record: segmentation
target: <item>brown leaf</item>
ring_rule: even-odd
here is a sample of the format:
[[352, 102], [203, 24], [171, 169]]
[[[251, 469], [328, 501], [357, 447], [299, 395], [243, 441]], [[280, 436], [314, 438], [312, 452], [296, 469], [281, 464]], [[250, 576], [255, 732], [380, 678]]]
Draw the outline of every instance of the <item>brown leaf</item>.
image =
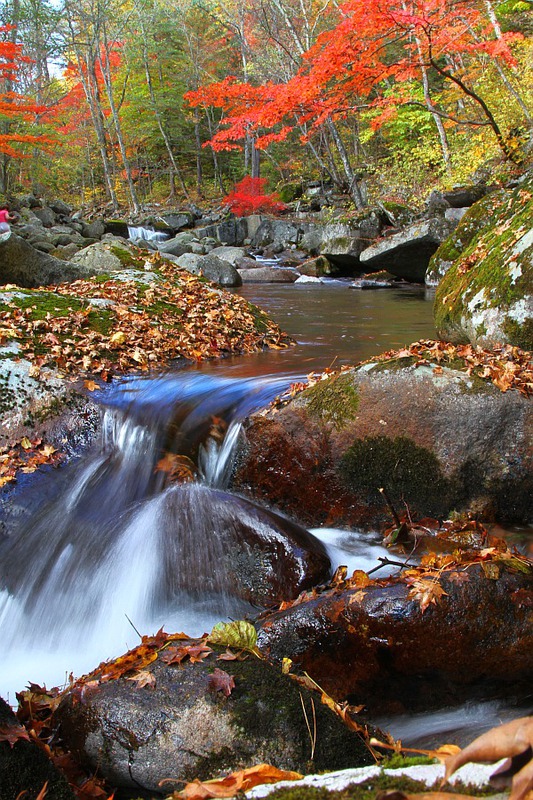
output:
[[84, 382], [84, 386], [88, 391], [92, 392], [96, 390], [102, 388], [93, 380], [85, 380]]
[[[253, 767], [237, 771], [223, 778], [202, 782], [197, 779], [186, 785], [182, 791], [173, 793], [171, 797], [175, 800], [208, 800], [208, 798], [223, 798], [232, 797], [239, 792], [244, 792], [258, 785], [274, 783], [284, 780], [291, 781], [302, 779], [302, 775], [295, 772], [281, 770], [267, 764], [260, 764]], [[161, 780], [160, 785], [165, 783]]]
[[430, 604], [437, 604], [441, 597], [447, 595], [445, 591], [438, 581], [434, 579], [417, 578], [415, 579], [408, 579], [407, 582], [411, 584], [411, 588], [408, 597], [419, 602], [423, 614]]
[[139, 689], [146, 687], [151, 689], [155, 688], [156, 683], [156, 679], [154, 675], [150, 671], [146, 670], [140, 670], [132, 676], [126, 678], [126, 680], [131, 681], [135, 683], [135, 688]]
[[9, 743], [11, 748], [13, 748], [17, 741], [22, 740], [30, 741], [30, 738], [25, 728], [18, 723], [14, 722], [15, 723], [10, 723], [0, 726], [0, 742], [5, 741]]
[[214, 671], [210, 677], [208, 683], [208, 690], [215, 692], [221, 691], [226, 697], [229, 697], [235, 685], [234, 677], [229, 675], [228, 673], [216, 667]]
[[446, 771], [443, 783], [447, 781], [454, 772], [465, 764], [470, 763], [495, 762], [507, 757], [506, 762], [493, 775], [496, 785], [500, 787], [503, 781], [507, 786], [510, 778], [511, 790], [509, 800], [523, 800], [533, 787], [533, 716], [517, 719], [492, 729], [481, 735], [456, 755], [446, 761]]

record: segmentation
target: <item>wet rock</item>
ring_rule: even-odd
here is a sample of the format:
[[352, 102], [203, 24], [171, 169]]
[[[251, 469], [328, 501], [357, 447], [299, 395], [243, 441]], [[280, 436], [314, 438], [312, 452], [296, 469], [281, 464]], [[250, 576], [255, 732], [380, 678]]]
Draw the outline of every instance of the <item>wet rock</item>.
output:
[[237, 270], [241, 278], [243, 283], [292, 283], [296, 281], [299, 273], [294, 270], [267, 266], [261, 267], [241, 269]]
[[[527, 350], [533, 350], [533, 228], [531, 222], [533, 211], [533, 172], [517, 188], [492, 195], [473, 206], [462, 220], [460, 237], [453, 238], [447, 254], [456, 256], [438, 285], [435, 301], [435, 323], [440, 335], [453, 342], [468, 342], [485, 347], [493, 347], [498, 344], [511, 344]], [[442, 250], [437, 251], [433, 272], [442, 273], [446, 260], [446, 241]], [[488, 204], [493, 212], [489, 218], [484, 217]], [[479, 224], [485, 218], [485, 224]]]
[[[157, 607], [170, 608], [180, 590], [202, 597], [209, 592], [240, 599], [258, 606], [266, 606], [298, 595], [302, 590], [327, 580], [330, 573], [330, 562], [324, 546], [304, 528], [288, 519], [237, 496], [198, 485], [183, 485], [166, 492], [158, 505], [157, 511], [162, 540], [165, 544], [165, 561], [154, 601]], [[207, 544], [193, 557], [198, 541]], [[181, 569], [183, 562], [191, 565], [188, 570]]]
[[360, 255], [360, 260], [364, 267], [371, 267], [375, 270], [383, 269], [402, 279], [413, 282], [423, 283], [430, 259], [439, 246], [450, 233], [450, 224], [443, 219], [437, 218], [415, 222], [405, 229], [365, 249]]
[[[75, 796], [64, 776], [60, 774], [43, 750], [36, 743], [23, 739], [14, 741], [13, 747], [6, 741], [0, 741], [0, 795], [3, 800], [15, 800], [22, 797], [34, 800], [39, 794], [47, 784], [46, 796], [52, 800], [74, 800]], [[10, 707], [0, 697], [0, 730], [11, 729], [17, 732], [25, 733]]]
[[[155, 687], [137, 688], [134, 681], [123, 678], [88, 686], [81, 703], [75, 690], [67, 694], [55, 716], [61, 727], [61, 735], [78, 758], [95, 768], [114, 785], [148, 791], [160, 791], [159, 781], [166, 779], [165, 792], [183, 788], [183, 783], [198, 778], [205, 780], [263, 762], [299, 772], [337, 769], [370, 763], [373, 759], [359, 735], [347, 729], [330, 709], [320, 703], [320, 697], [297, 685], [266, 662], [249, 655], [246, 660], [226, 662], [214, 660], [223, 650], [216, 649], [203, 663], [192, 663], [188, 659], [177, 665], [168, 665], [163, 662], [164, 651], [145, 669], [155, 679]], [[231, 676], [235, 685], [228, 695], [217, 689], [215, 671], [218, 667]], [[302, 704], [308, 719], [316, 720], [316, 747], [312, 745]], [[199, 642], [178, 641], [177, 645], [185, 646]]]
[[485, 572], [482, 564], [471, 564], [460, 571], [446, 570], [432, 578], [444, 592], [424, 609], [412, 584], [389, 578], [380, 585], [355, 586], [347, 589], [337, 587], [280, 611], [268, 614], [261, 619], [258, 642], [262, 650], [276, 662], [287, 656], [336, 699], [365, 704], [370, 713], [412, 710], [458, 703], [465, 698], [489, 696], [498, 689], [530, 685], [533, 674], [530, 654], [533, 646], [533, 617], [531, 611], [533, 592], [533, 572], [521, 573], [499, 562], [495, 573]]
[[330, 275], [332, 272], [331, 264], [325, 256], [318, 256], [318, 257], [305, 261], [297, 266], [298, 272], [303, 276], [307, 276], [316, 278], [320, 278], [326, 275]]
[[276, 507], [311, 526], [324, 524], [378, 527], [391, 518], [378, 488], [385, 487], [398, 509], [407, 506], [414, 515], [448, 517], [451, 511], [475, 509], [486, 519], [514, 520], [526, 523], [533, 517], [533, 452], [531, 446], [533, 411], [531, 400], [514, 390], [503, 392], [492, 383], [449, 367], [436, 370], [430, 364], [417, 366], [415, 358], [407, 357], [355, 367], [305, 390], [277, 412], [250, 418], [244, 434], [233, 486], [238, 490]]

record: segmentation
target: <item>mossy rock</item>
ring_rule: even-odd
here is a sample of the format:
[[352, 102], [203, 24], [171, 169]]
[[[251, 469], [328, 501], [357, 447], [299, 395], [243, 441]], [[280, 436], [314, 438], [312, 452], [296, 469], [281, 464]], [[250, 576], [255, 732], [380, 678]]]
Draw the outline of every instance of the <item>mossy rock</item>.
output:
[[[533, 217], [533, 175], [515, 189], [492, 198], [492, 219], [475, 233], [453, 262], [438, 286], [435, 301], [435, 323], [440, 336], [454, 342], [468, 342], [485, 347], [508, 343], [529, 350], [533, 349], [533, 229], [531, 221]], [[458, 241], [449, 245], [451, 256], [458, 247]], [[474, 212], [479, 203], [471, 207]]]
[[506, 195], [504, 190], [491, 193], [475, 203], [465, 214], [454, 231], [439, 247], [430, 260], [425, 281], [429, 285], [437, 285], [453, 263], [459, 258], [471, 241], [483, 231], [491, 227], [493, 220], [493, 215], [501, 209], [505, 202]]
[[[346, 768], [373, 763], [372, 755], [361, 736], [347, 728], [333, 711], [321, 703], [319, 694], [297, 684], [277, 668], [251, 654], [240, 660], [224, 662], [215, 659], [226, 649], [212, 644], [214, 653], [198, 664], [185, 659], [181, 664], [167, 665], [163, 660], [169, 649], [160, 651], [160, 657], [145, 668], [152, 674], [153, 688], [136, 688], [134, 681], [123, 678], [102, 683], [87, 695], [87, 703], [76, 702], [75, 692], [66, 696], [56, 714], [62, 735], [72, 752], [83, 761], [95, 767], [115, 786], [140, 786], [157, 791], [160, 779], [172, 778], [176, 788], [196, 778], [204, 780], [264, 762], [302, 773]], [[235, 685], [226, 692], [222, 690], [218, 670], [223, 670]], [[178, 646], [199, 643], [179, 641]]]

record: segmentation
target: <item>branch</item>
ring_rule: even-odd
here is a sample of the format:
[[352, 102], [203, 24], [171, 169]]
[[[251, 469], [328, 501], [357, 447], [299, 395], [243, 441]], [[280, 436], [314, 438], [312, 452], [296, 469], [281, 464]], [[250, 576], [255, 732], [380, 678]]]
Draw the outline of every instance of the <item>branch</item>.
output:
[[481, 121], [458, 119], [450, 115], [440, 111], [439, 111], [433, 106], [430, 112], [425, 104], [417, 101], [406, 101], [401, 105], [408, 106], [414, 106], [419, 107], [430, 113], [435, 114], [440, 117], [450, 120], [458, 124], [470, 125], [477, 127], [489, 126], [492, 127], [490, 121]]

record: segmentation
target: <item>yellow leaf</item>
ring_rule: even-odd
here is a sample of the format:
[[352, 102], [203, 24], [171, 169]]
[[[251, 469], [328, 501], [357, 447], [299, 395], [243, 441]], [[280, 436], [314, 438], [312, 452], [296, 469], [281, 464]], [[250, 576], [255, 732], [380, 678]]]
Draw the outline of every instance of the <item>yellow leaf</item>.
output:
[[84, 382], [84, 386], [87, 390], [91, 392], [101, 388], [95, 381], [91, 380], [85, 380]]
[[115, 345], [123, 345], [126, 340], [126, 334], [122, 331], [118, 331], [111, 335], [109, 340], [110, 344]]
[[[304, 777], [296, 772], [281, 770], [267, 764], [260, 764], [253, 767], [235, 772], [223, 778], [202, 782], [197, 779], [186, 785], [182, 791], [173, 793], [171, 797], [177, 800], [208, 800], [208, 798], [223, 798], [232, 797], [239, 792], [244, 792], [258, 785], [274, 783], [284, 780], [291, 781], [300, 780]], [[165, 783], [161, 780], [160, 785]]]
[[23, 437], [20, 443], [21, 447], [27, 450], [32, 448], [32, 444], [28, 437]]

